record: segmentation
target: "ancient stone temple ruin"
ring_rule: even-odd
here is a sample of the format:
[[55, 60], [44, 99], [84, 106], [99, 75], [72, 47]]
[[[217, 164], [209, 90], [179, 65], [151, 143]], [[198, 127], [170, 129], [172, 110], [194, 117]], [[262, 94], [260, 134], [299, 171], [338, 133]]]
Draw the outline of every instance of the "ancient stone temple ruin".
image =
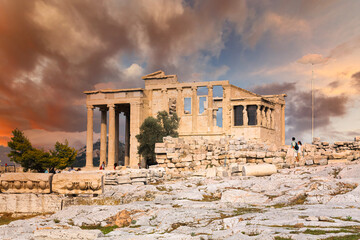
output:
[[[176, 112], [180, 119], [179, 136], [185, 138], [196, 136], [212, 139], [226, 136], [231, 137], [242, 137], [247, 140], [254, 139], [278, 145], [285, 144], [285, 94], [277, 95], [259, 95], [232, 85], [227, 81], [193, 82], [179, 82], [176, 75], [167, 75], [162, 71], [158, 71], [143, 77], [145, 88], [120, 89], [88, 91], [84, 92], [87, 96], [87, 144], [86, 167], [91, 168], [93, 163], [93, 119], [94, 109], [98, 109], [101, 113], [100, 162], [108, 160], [107, 165], [112, 166], [118, 161], [119, 151], [119, 113], [124, 113], [126, 118], [125, 137], [125, 166], [136, 166], [141, 158], [137, 153], [138, 142], [135, 136], [140, 133], [140, 127], [145, 118], [151, 116], [156, 117], [157, 112], [165, 110], [171, 114]], [[107, 123], [109, 131], [108, 149], [106, 149], [107, 129]], [[109, 111], [109, 121], [107, 121], [107, 111]]]

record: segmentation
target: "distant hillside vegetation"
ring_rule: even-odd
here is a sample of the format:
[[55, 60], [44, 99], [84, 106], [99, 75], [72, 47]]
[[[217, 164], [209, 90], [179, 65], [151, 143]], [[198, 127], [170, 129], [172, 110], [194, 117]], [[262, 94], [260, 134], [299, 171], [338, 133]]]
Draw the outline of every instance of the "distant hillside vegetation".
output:
[[[84, 167], [86, 164], [86, 145], [78, 150], [78, 152], [75, 163], [72, 165], [75, 167]], [[100, 156], [100, 140], [99, 140], [93, 144], [93, 165], [95, 166], [99, 166]], [[125, 144], [121, 142], [119, 142], [119, 164], [122, 165], [124, 164], [124, 160], [125, 152], [124, 154], [125, 148]]]

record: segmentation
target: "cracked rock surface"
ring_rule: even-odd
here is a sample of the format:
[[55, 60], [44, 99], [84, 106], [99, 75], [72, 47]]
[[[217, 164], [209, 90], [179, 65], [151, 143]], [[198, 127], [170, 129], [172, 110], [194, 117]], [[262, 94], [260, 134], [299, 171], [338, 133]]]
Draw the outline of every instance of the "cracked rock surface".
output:
[[[260, 177], [239, 177], [217, 178], [192, 177], [167, 181], [156, 185], [124, 185], [106, 186], [104, 195], [97, 197], [78, 197], [73, 200], [75, 205], [69, 206], [58, 212], [51, 215], [38, 216], [30, 219], [14, 221], [6, 225], [0, 226], [0, 239], [33, 239], [37, 240], [48, 239], [100, 239], [104, 240], [117, 239], [262, 239], [337, 239], [329, 237], [352, 236], [356, 239], [360, 239], [360, 164], [345, 165], [338, 165], [282, 169], [272, 176]], [[119, 226], [107, 232], [100, 231], [112, 225], [116, 216], [126, 216], [120, 222], [128, 222], [127, 226]], [[127, 214], [117, 214], [122, 212]]]

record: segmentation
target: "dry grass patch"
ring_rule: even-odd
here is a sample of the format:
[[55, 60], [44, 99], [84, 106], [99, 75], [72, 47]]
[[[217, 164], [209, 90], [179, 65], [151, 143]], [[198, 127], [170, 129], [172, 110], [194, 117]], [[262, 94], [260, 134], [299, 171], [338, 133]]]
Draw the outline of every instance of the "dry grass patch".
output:
[[29, 214], [19, 215], [11, 213], [0, 213], [0, 225], [6, 225], [13, 221], [20, 220], [24, 220], [32, 218], [38, 216], [43, 215], [45, 214]]
[[85, 229], [89, 230], [96, 229], [100, 230], [103, 234], [107, 234], [114, 230], [114, 229], [119, 228], [117, 225], [109, 226], [102, 227], [99, 223], [98, 225], [84, 225], [80, 226], [81, 229]]
[[347, 183], [340, 182], [338, 183], [337, 184], [337, 189], [333, 190], [335, 191], [330, 194], [330, 195], [334, 196], [344, 194], [349, 192], [355, 189], [358, 185], [359, 184], [355, 184]]

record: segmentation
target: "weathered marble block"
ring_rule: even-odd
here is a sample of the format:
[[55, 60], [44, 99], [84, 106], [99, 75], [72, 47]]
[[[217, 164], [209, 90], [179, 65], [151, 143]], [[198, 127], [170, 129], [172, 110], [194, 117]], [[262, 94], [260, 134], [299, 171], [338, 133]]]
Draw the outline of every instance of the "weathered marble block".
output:
[[104, 178], [103, 173], [90, 173], [72, 172], [67, 173], [62, 173], [53, 175], [52, 188], [53, 192], [63, 194], [102, 194], [104, 190]]
[[260, 164], [256, 165], [247, 165], [243, 166], [242, 170], [243, 176], [268, 176], [277, 173], [277, 169], [275, 165], [269, 164]]
[[26, 194], [0, 194], [0, 212], [5, 213], [45, 213], [56, 212], [61, 210], [62, 200], [61, 196], [53, 194], [40, 194], [28, 193]]
[[1, 175], [0, 180], [1, 184], [0, 185], [0, 191], [3, 193], [51, 193], [52, 190], [51, 187], [52, 178], [53, 174], [43, 173], [5, 173]]

